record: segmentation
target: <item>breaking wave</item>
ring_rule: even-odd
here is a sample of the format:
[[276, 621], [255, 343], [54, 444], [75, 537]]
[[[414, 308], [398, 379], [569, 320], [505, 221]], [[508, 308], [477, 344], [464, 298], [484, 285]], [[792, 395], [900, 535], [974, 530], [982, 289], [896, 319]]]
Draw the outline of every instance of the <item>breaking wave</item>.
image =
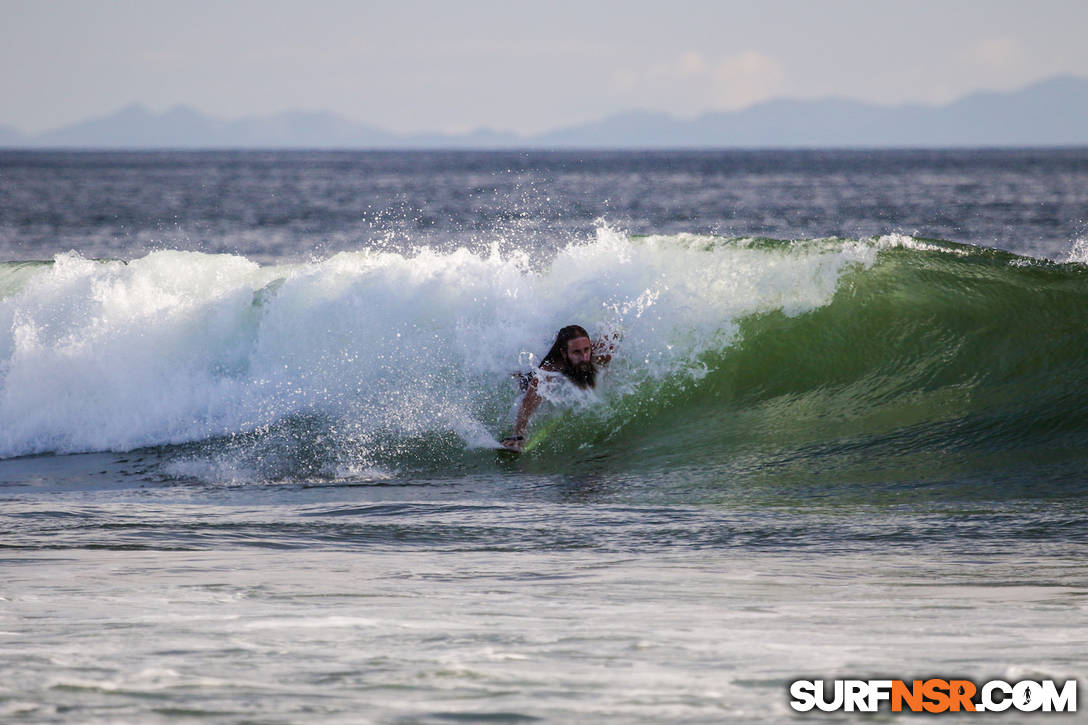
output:
[[601, 227], [594, 238], [541, 260], [524, 253], [417, 250], [407, 253], [360, 250], [305, 264], [266, 267], [237, 256], [163, 250], [129, 262], [89, 260], [71, 252], [46, 263], [13, 262], [0, 266], [0, 457], [177, 446], [169, 468], [174, 475], [220, 480], [260, 480], [305, 476], [345, 480], [496, 464], [490, 448], [509, 430], [518, 393], [510, 372], [532, 366], [561, 325], [575, 323], [619, 337], [615, 358], [596, 391], [586, 396], [559, 385], [534, 423], [550, 431], [525, 459], [530, 466], [560, 468], [581, 457], [612, 467], [720, 466], [724, 476], [795, 476], [924, 477], [928, 466], [1026, 465], [1038, 457], [1081, 464], [1087, 429], [1088, 270], [1080, 263], [1056, 264], [988, 249], [906, 237], [788, 241], [683, 235], [632, 237]]

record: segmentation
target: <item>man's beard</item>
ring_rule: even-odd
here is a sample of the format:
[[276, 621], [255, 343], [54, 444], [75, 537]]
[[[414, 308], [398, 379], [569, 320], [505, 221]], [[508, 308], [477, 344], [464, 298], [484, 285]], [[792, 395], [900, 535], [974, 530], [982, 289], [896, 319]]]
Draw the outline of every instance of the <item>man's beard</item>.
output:
[[585, 362], [573, 365], [568, 363], [563, 372], [574, 384], [583, 389], [595, 387], [596, 367], [591, 361]]

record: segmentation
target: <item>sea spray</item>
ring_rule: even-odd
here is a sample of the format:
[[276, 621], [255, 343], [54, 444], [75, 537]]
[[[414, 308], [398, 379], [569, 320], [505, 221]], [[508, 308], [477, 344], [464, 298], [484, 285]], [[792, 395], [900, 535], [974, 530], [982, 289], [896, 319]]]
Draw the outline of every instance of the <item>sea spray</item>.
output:
[[621, 392], [648, 380], [706, 373], [699, 354], [729, 346], [742, 316], [777, 308], [792, 316], [829, 302], [843, 270], [875, 260], [874, 245], [836, 242], [790, 246], [684, 235], [633, 238], [602, 226], [593, 239], [561, 249], [546, 267], [536, 270], [526, 255], [419, 249], [407, 254], [361, 250], [306, 264], [263, 267], [237, 256], [163, 251], [130, 262], [86, 260], [74, 253], [59, 256], [1, 301], [0, 455], [130, 449], [249, 434], [304, 416], [362, 446], [379, 439], [407, 445], [426, 436], [452, 434], [466, 446], [491, 445], [507, 424], [516, 391], [508, 376], [520, 363], [538, 361], [558, 327], [576, 320], [598, 332], [611, 329], [622, 335], [609, 382]]

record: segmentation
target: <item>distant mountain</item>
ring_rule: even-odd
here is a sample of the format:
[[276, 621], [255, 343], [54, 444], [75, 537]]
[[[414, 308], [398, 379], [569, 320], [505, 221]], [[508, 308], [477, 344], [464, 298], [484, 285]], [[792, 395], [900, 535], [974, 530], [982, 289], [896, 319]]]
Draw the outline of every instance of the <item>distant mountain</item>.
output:
[[1088, 145], [1088, 78], [1057, 77], [1011, 93], [976, 93], [942, 106], [904, 105], [891, 107], [839, 99], [811, 100], [772, 100], [737, 112], [709, 112], [690, 120], [680, 120], [663, 113], [642, 112], [628, 113], [538, 136], [533, 140], [541, 146], [690, 147], [863, 147]]
[[843, 99], [803, 100], [772, 100], [735, 112], [709, 112], [692, 119], [680, 119], [663, 112], [631, 111], [529, 137], [482, 128], [465, 134], [399, 134], [349, 121], [328, 112], [288, 112], [269, 117], [253, 117], [229, 121], [208, 117], [190, 108], [176, 107], [159, 115], [135, 104], [106, 117], [89, 120], [34, 137], [0, 125], [0, 146], [44, 148], [308, 148], [312, 149], [451, 148], [701, 148], [1032, 146], [1088, 145], [1088, 78], [1062, 76], [1039, 82], [1018, 91], [974, 93], [948, 104], [884, 106]]
[[293, 147], [309, 148], [376, 147], [394, 143], [396, 137], [377, 128], [349, 122], [329, 113], [311, 112], [289, 112], [266, 118], [250, 118], [228, 121], [208, 117], [193, 109], [180, 106], [158, 115], [139, 105], [132, 105], [106, 117], [86, 121], [28, 139], [27, 145], [43, 147], [124, 148], [204, 148]]

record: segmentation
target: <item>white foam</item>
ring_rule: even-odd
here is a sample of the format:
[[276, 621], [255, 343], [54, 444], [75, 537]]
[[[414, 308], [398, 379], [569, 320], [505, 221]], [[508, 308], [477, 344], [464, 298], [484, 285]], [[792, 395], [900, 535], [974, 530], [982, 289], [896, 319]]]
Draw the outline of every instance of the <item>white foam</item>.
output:
[[[633, 239], [603, 225], [592, 240], [562, 249], [546, 269], [534, 269], [527, 254], [440, 252], [425, 248], [410, 254], [358, 250], [307, 264], [263, 267], [237, 256], [161, 251], [129, 263], [89, 261], [74, 253], [60, 255], [0, 303], [0, 457], [51, 451], [121, 450], [241, 433], [276, 424], [288, 416], [314, 414], [338, 421], [339, 434], [363, 447], [376, 434], [410, 437], [453, 432], [469, 446], [493, 446], [517, 393], [509, 371], [538, 361], [559, 327], [572, 323], [622, 334], [609, 377], [630, 382], [678, 374], [706, 374], [697, 353], [732, 342], [740, 316], [774, 308], [794, 315], [828, 303], [845, 268], [873, 263], [879, 244], [835, 241], [774, 248], [687, 235]], [[208, 475], [244, 481], [254, 472], [243, 463]], [[349, 464], [370, 470], [366, 459]]]
[[1088, 264], [1088, 237], [1079, 237], [1072, 244], [1069, 253], [1064, 261], [1068, 263]]
[[944, 253], [962, 257], [969, 256], [970, 252], [967, 248], [944, 246], [932, 243], [903, 234], [895, 233], [877, 237], [874, 244], [878, 250], [897, 248], [908, 249], [918, 251], [927, 251]]

